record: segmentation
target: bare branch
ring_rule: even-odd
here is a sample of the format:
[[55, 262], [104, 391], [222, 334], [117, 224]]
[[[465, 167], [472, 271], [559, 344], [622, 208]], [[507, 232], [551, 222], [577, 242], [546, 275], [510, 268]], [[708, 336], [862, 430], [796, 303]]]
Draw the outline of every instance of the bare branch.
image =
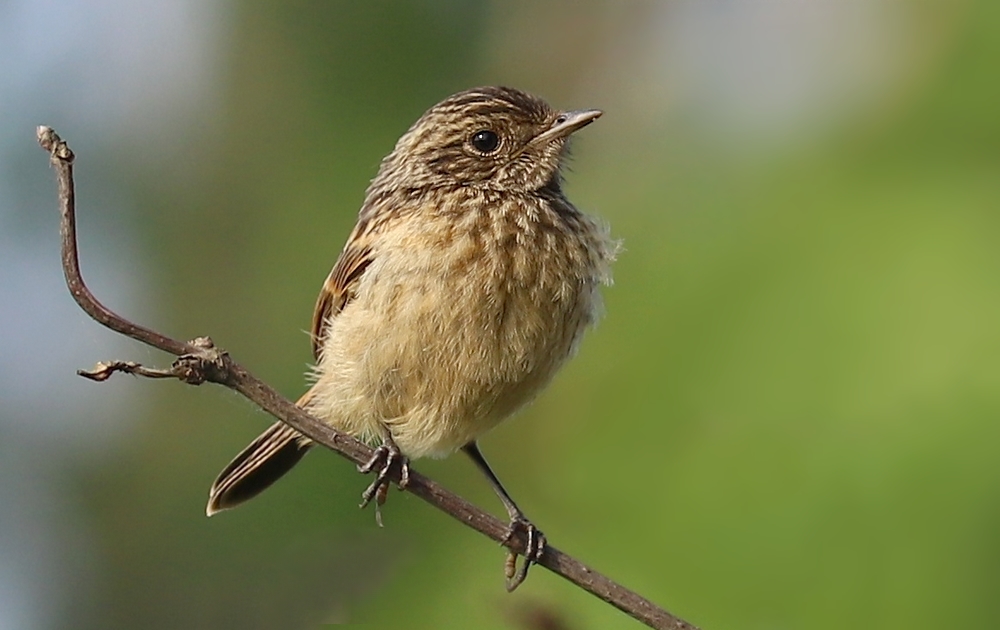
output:
[[[229, 354], [214, 346], [210, 338], [202, 337], [186, 342], [176, 340], [125, 319], [101, 304], [86, 286], [80, 273], [76, 233], [73, 170], [74, 154], [50, 127], [40, 126], [37, 130], [38, 143], [49, 152], [57, 176], [61, 215], [62, 262], [68, 288], [79, 306], [97, 322], [117, 332], [178, 357], [168, 370], [151, 369], [129, 361], [98, 363], [94, 370], [77, 372], [83, 377], [103, 382], [117, 371], [152, 378], [174, 378], [196, 385], [207, 381], [220, 384], [237, 391], [269, 413], [320, 444], [359, 465], [369, 461], [373, 450], [351, 436], [339, 432], [308, 414], [230, 358]], [[539, 563], [559, 575], [652, 628], [682, 630], [698, 630], [693, 626], [548, 544]], [[515, 553], [524, 554], [525, 540], [521, 537], [504, 542], [508, 525], [412, 469], [406, 490]]]
[[118, 372], [151, 378], [178, 378], [174, 370], [163, 370], [147, 368], [135, 362], [117, 360], [110, 362], [98, 362], [92, 370], [77, 370], [78, 375], [96, 382], [102, 382], [109, 379], [114, 373]]

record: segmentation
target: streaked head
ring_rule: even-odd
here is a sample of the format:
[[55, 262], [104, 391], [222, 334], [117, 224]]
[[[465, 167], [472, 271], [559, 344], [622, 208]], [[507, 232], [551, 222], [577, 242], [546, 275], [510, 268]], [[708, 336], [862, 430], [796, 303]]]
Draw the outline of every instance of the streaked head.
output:
[[558, 184], [560, 168], [569, 136], [602, 115], [599, 110], [557, 111], [537, 97], [515, 89], [503, 87], [483, 87], [460, 92], [432, 107], [401, 137], [392, 153], [385, 158], [377, 180], [390, 177], [394, 184], [413, 188], [457, 185], [479, 187], [493, 190], [526, 192]]

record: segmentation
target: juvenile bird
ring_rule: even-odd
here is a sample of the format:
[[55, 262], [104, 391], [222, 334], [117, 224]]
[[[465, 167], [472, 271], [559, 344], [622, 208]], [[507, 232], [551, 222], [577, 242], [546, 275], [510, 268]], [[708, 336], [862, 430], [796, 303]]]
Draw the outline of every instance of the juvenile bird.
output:
[[[508, 588], [516, 587], [544, 550], [544, 537], [512, 500], [478, 449], [476, 440], [534, 397], [575, 350], [585, 329], [595, 322], [601, 309], [600, 284], [610, 282], [610, 266], [617, 248], [605, 225], [578, 211], [563, 195], [561, 169], [570, 135], [602, 115], [598, 110], [557, 111], [535, 96], [507, 87], [483, 87], [460, 92], [430, 108], [398, 141], [369, 186], [357, 223], [317, 298], [312, 325], [315, 382], [296, 404], [339, 430], [380, 446], [362, 472], [376, 471], [376, 478], [363, 495], [363, 506], [376, 496], [381, 503], [394, 466], [399, 470], [401, 486], [407, 482], [409, 458], [444, 457], [461, 448], [484, 473], [509, 513], [508, 536], [524, 535], [527, 559], [516, 575], [508, 568]], [[220, 474], [210, 490], [207, 514], [234, 507], [258, 494], [293, 467], [310, 448], [311, 440], [279, 421], [246, 447]]]

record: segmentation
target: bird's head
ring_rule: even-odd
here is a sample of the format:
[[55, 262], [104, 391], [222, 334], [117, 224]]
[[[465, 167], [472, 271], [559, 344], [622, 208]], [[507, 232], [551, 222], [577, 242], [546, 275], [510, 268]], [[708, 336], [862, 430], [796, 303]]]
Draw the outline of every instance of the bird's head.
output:
[[460, 92], [433, 106], [401, 137], [392, 153], [385, 158], [376, 181], [390, 179], [397, 186], [417, 188], [460, 185], [500, 191], [527, 192], [559, 185], [560, 171], [569, 136], [602, 115], [600, 110], [557, 111], [537, 97], [515, 89], [503, 87], [483, 87]]

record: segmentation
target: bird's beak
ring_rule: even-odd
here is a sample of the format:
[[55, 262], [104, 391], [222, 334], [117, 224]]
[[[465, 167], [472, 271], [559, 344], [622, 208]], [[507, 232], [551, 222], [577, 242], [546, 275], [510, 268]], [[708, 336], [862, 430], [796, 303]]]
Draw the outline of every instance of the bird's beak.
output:
[[588, 110], [579, 110], [560, 113], [550, 127], [535, 138], [534, 143], [542, 143], [550, 141], [557, 138], [561, 138], [565, 137], [589, 124], [601, 116], [603, 112], [601, 110], [592, 109]]

